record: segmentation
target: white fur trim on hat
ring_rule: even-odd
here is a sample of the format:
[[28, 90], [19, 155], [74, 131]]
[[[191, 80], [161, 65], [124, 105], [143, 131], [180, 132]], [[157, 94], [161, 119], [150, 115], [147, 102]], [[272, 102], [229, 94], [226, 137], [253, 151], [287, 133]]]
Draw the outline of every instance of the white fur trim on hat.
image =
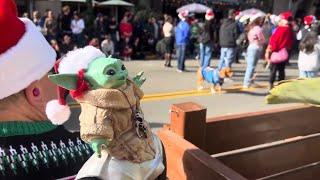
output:
[[185, 11], [181, 11], [178, 15], [179, 18], [183, 21], [187, 20], [186, 19], [187, 16], [188, 18], [189, 12], [188, 10], [183, 10]]
[[206, 13], [205, 18], [205, 19], [209, 21], [213, 19], [214, 17], [214, 15], [207, 15]]
[[52, 123], [56, 125], [60, 125], [67, 121], [69, 118], [71, 114], [71, 111], [69, 106], [67, 105], [61, 105], [58, 100], [51, 100], [53, 101], [49, 101], [46, 106], [46, 114], [48, 118]]
[[74, 50], [69, 52], [60, 62], [58, 70], [59, 74], [77, 74], [79, 70], [83, 69], [87, 69], [89, 64], [94, 60], [100, 57], [106, 57], [105, 54], [98, 49], [92, 46], [86, 46], [86, 47]]
[[44, 77], [53, 66], [55, 62], [56, 58], [56, 53], [36, 27], [29, 19], [25, 18], [21, 18], [25, 25], [26, 31], [17, 44], [9, 49], [5, 52], [0, 55], [0, 82], [1, 86], [0, 93], [0, 99], [2, 99], [18, 92], [24, 89], [31, 84], [31, 83]]

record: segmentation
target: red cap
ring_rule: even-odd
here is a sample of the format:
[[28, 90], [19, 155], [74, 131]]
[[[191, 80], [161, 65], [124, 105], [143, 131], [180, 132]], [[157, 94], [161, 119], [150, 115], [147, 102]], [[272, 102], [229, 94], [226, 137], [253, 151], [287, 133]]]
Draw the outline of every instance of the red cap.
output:
[[305, 16], [304, 19], [304, 24], [307, 25], [312, 25], [310, 24], [314, 23], [315, 19], [316, 20], [315, 16], [311, 15], [307, 15], [309, 16]]
[[288, 21], [291, 17], [292, 19], [292, 15], [293, 16], [291, 11], [287, 11], [282, 13], [279, 15], [280, 18]]
[[17, 17], [17, 10], [15, 2], [12, 0], [0, 0], [0, 51], [0, 55], [4, 53], [12, 47], [14, 47], [19, 41], [26, 31], [24, 23]]

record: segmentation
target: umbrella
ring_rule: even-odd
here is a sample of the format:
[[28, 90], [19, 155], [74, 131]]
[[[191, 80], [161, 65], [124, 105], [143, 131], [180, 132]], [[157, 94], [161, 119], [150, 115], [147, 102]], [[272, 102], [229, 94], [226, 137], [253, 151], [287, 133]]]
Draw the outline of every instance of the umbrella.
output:
[[118, 21], [118, 6], [125, 6], [132, 7], [135, 5], [133, 4], [125, 1], [119, 0], [107, 0], [109, 1], [104, 1], [96, 4], [99, 6], [113, 6], [117, 9], [115, 11], [117, 23]]
[[258, 9], [252, 8], [250, 9], [248, 9], [240, 12], [241, 17], [242, 16], [247, 15], [247, 16], [251, 16], [259, 14], [259, 15], [264, 16], [266, 15], [266, 13]]
[[85, 3], [88, 1], [84, 0], [61, 0], [61, 2], [70, 2], [81, 3]]
[[186, 10], [192, 13], [205, 13], [209, 8], [210, 10], [210, 8], [202, 4], [195, 3], [191, 3], [193, 4], [190, 4], [183, 6], [178, 9], [177, 10], [178, 14], [179, 13]]
[[108, 0], [110, 1], [105, 1], [98, 3], [98, 6], [129, 6], [133, 7], [135, 5], [133, 4], [125, 1], [119, 0]]

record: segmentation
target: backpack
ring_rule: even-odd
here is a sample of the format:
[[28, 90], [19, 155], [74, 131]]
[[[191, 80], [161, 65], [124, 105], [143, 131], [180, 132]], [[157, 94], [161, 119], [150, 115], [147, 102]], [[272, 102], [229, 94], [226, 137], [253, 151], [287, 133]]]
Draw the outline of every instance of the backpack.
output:
[[246, 49], [248, 47], [249, 43], [248, 39], [247, 38], [247, 33], [244, 32], [240, 34], [236, 41], [236, 45], [240, 47], [242, 49]]

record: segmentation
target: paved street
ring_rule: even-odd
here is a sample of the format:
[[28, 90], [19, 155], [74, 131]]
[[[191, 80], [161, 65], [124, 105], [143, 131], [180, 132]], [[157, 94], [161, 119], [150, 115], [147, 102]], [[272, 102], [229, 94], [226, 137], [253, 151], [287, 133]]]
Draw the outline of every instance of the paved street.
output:
[[[142, 106], [146, 118], [151, 124], [153, 130], [156, 130], [164, 124], [169, 122], [169, 113], [170, 105], [176, 103], [188, 102], [192, 101], [207, 107], [207, 117], [226, 115], [264, 110], [265, 110], [287, 106], [289, 105], [266, 105], [264, 102], [264, 98], [268, 90], [268, 71], [264, 70], [261, 59], [257, 69], [257, 76], [255, 81], [256, 87], [248, 91], [240, 91], [245, 69], [245, 63], [242, 59], [241, 64], [235, 64], [233, 68], [234, 70], [234, 75], [231, 81], [226, 82], [223, 86], [224, 94], [219, 94], [211, 95], [208, 89], [201, 92], [196, 91], [196, 72], [198, 68], [198, 62], [195, 60], [187, 60], [186, 65], [188, 72], [182, 73], [177, 73], [175, 68], [164, 68], [163, 61], [159, 60], [154, 61], [135, 61], [125, 62], [131, 76], [132, 76], [142, 70], [145, 72], [144, 76], [148, 79], [142, 87], [145, 93], [145, 99], [143, 99]], [[298, 74], [297, 65], [293, 60], [289, 67], [287, 67], [287, 79], [292, 78], [296, 78]], [[71, 129], [78, 129], [78, 122], [74, 121], [70, 121], [65, 125]], [[74, 109], [73, 120], [78, 116], [79, 110]], [[216, 59], [212, 61], [214, 65], [218, 64]], [[176, 62], [174, 61], [172, 66], [176, 67]], [[210, 86], [206, 84], [208, 88]]]

